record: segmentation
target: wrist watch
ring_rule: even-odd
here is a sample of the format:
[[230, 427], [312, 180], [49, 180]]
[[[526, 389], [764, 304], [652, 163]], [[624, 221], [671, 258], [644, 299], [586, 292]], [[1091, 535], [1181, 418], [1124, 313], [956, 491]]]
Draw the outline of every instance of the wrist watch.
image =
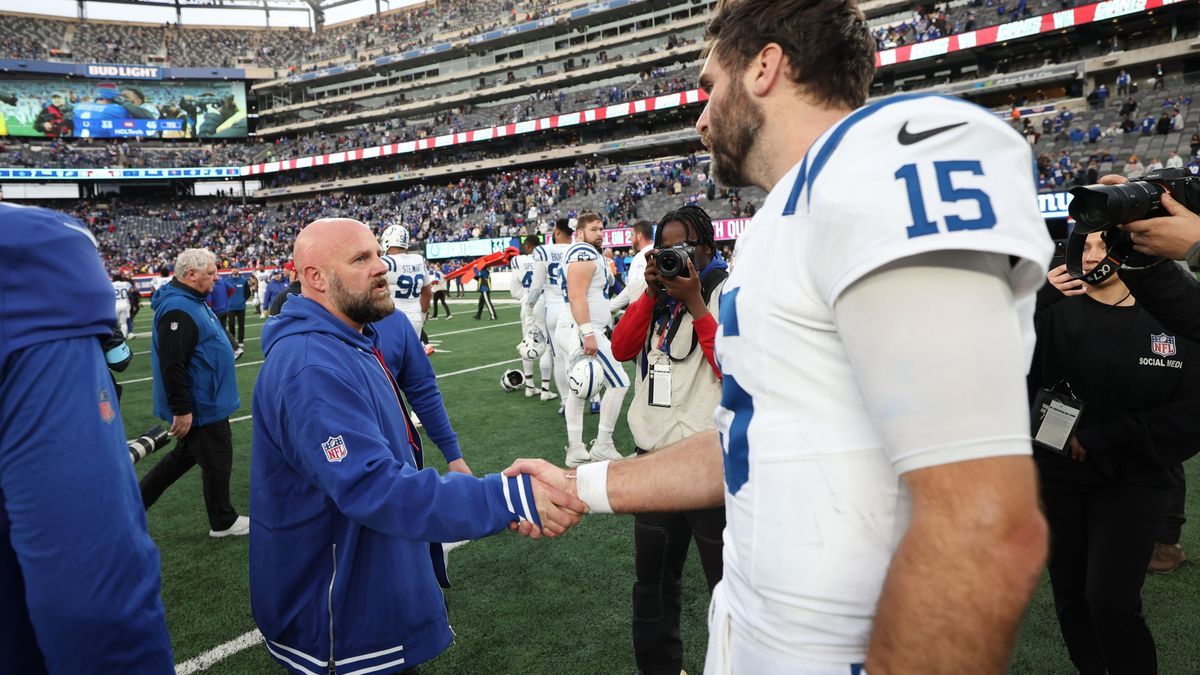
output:
[[1196, 241], [1188, 250], [1184, 259], [1192, 271], [1200, 271], [1200, 241]]

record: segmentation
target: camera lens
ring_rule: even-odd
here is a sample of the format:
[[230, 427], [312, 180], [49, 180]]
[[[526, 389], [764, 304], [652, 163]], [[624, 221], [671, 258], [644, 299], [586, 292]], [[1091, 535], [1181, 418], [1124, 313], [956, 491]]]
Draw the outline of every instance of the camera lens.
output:
[[1073, 198], [1068, 210], [1072, 218], [1083, 225], [1089, 232], [1109, 229], [1117, 225], [1146, 218], [1159, 204], [1159, 198], [1163, 190], [1158, 184], [1142, 181], [1136, 181], [1119, 185], [1094, 185], [1071, 189]]
[[657, 259], [657, 265], [660, 275], [665, 278], [673, 278], [681, 275], [686, 276], [686, 264], [684, 256], [678, 250], [670, 249], [659, 252]]

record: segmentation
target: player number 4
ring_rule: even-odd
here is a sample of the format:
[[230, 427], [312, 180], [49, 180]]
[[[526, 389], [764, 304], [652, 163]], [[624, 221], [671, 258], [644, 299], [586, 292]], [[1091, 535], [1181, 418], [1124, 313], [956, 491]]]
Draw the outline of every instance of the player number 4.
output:
[[[954, 215], [945, 215], [945, 227], [948, 232], [990, 229], [997, 223], [990, 198], [981, 190], [973, 188], [958, 188], [954, 186], [953, 174], [962, 172], [982, 177], [983, 171], [979, 160], [934, 161], [940, 198], [944, 204], [970, 200], [978, 205], [979, 218], [967, 219]], [[916, 164], [906, 164], [895, 172], [895, 179], [904, 181], [908, 195], [913, 222], [907, 229], [909, 239], [939, 232], [938, 224], [928, 218]]]

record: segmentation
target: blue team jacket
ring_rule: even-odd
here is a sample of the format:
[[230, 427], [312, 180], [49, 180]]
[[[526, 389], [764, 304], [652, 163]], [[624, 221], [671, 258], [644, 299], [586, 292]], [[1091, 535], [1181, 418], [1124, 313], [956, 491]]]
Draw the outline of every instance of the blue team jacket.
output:
[[296, 296], [264, 327], [263, 344], [266, 358], [254, 389], [251, 479], [250, 583], [252, 612], [273, 657], [293, 673], [395, 672], [423, 663], [446, 650], [452, 638], [443, 597], [433, 572], [428, 543], [477, 538], [498, 532], [520, 517], [537, 519], [528, 477], [510, 479], [496, 474], [480, 478], [418, 469], [409, 424], [385, 369], [375, 355], [377, 335], [370, 325], [360, 334], [308, 298]]
[[149, 535], [115, 392], [101, 349], [101, 340], [110, 336], [116, 323], [112, 288], [91, 235], [76, 219], [51, 210], [0, 203], [0, 394], [0, 598], [0, 673], [39, 673], [156, 674], [173, 672], [173, 658], [161, 600], [159, 556]]
[[246, 307], [246, 303], [245, 288], [248, 280], [239, 273], [234, 273], [226, 282], [227, 286], [233, 289], [232, 293], [228, 298], [228, 310], [233, 311], [244, 311]]
[[152, 371], [156, 376], [153, 381], [154, 415], [168, 422], [174, 418], [168, 403], [159, 365], [159, 319], [171, 310], [181, 310], [187, 313], [197, 327], [198, 339], [188, 367], [193, 408], [193, 426], [204, 426], [227, 418], [240, 407], [233, 353], [224, 328], [202, 298], [171, 283], [160, 288], [151, 299], [151, 306], [156, 315], [152, 332]]
[[208, 297], [211, 302], [211, 307], [214, 313], [219, 315], [224, 314], [229, 310], [230, 302], [229, 292], [230, 286], [223, 278], [218, 277], [214, 284], [213, 288]]

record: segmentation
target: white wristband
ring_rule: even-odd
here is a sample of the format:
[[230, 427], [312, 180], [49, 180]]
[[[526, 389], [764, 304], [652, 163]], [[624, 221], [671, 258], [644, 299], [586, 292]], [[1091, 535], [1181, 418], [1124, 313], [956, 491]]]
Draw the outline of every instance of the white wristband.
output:
[[578, 325], [578, 331], [580, 336], [583, 337], [591, 336], [594, 332], [593, 326], [589, 323], [587, 323]]
[[607, 474], [610, 461], [604, 461], [580, 465], [576, 472], [578, 497], [589, 507], [589, 512], [593, 514], [609, 514], [614, 513], [609, 503], [607, 491]]

